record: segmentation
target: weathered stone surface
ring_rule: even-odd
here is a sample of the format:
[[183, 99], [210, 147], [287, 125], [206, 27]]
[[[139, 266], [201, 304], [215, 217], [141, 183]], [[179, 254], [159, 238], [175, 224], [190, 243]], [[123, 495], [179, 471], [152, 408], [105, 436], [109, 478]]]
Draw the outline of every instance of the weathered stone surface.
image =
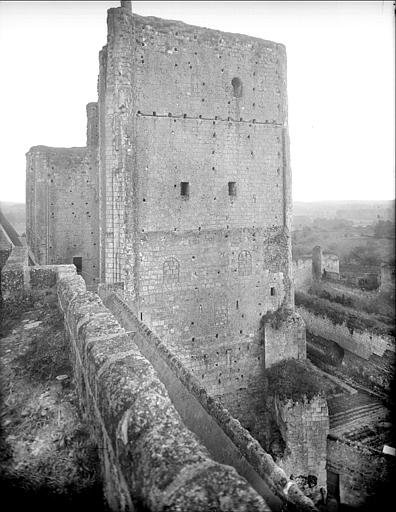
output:
[[1, 292], [4, 300], [18, 300], [25, 296], [29, 283], [29, 275], [27, 271], [28, 259], [28, 247], [13, 247], [6, 263], [1, 270]]
[[43, 265], [71, 263], [78, 262], [73, 258], [81, 258], [82, 267], [80, 271], [89, 285], [98, 284], [99, 266], [99, 224], [97, 154], [98, 125], [97, 116], [97, 104], [91, 102], [87, 107], [88, 122], [87, 131], [87, 148], [52, 148], [44, 146], [33, 146], [27, 154], [26, 175], [27, 186], [26, 209], [27, 214], [26, 225], [27, 242], [39, 264]]
[[281, 460], [277, 461], [289, 477], [293, 475], [294, 479], [301, 478], [308, 479], [308, 475], [316, 479], [316, 484], [309, 487], [306, 492], [312, 498], [321, 487], [326, 493], [327, 483], [326, 465], [327, 455], [327, 437], [329, 433], [329, 419], [327, 403], [325, 398], [318, 395], [309, 400], [305, 398], [299, 401], [275, 399], [278, 425], [287, 448], [285, 453]]
[[74, 348], [76, 377], [80, 387], [81, 397], [94, 422], [93, 431], [103, 439], [102, 443], [104, 447], [103, 460], [108, 482], [107, 492], [109, 501], [115, 508], [120, 507], [128, 508], [128, 503], [142, 504], [150, 510], [220, 510], [224, 511], [241, 510], [270, 510], [263, 499], [233, 468], [219, 464], [211, 459], [207, 450], [185, 426], [170, 400], [166, 389], [152, 366], [141, 354], [131, 336], [126, 336], [124, 330], [118, 326], [96, 295], [84, 290], [84, 284], [79, 276], [62, 278], [58, 284], [58, 296], [66, 321], [69, 337]]
[[[185, 388], [207, 412], [209, 417], [214, 419], [233, 444], [239, 453], [239, 459], [244, 458], [264, 481], [275, 495], [292, 502], [300, 510], [312, 511], [316, 509], [311, 500], [305, 497], [294, 482], [290, 481], [283, 470], [275, 464], [273, 459], [261, 446], [221, 404], [218, 400], [211, 396], [202, 385], [183, 364], [177, 355], [163, 342], [141, 322], [137, 318], [131, 307], [126, 304], [118, 294], [107, 295], [105, 303], [116, 315], [124, 327], [135, 332], [134, 339], [139, 348], [158, 370], [161, 379], [164, 379], [164, 373], [160, 371], [161, 366], [159, 358], [171, 369], [175, 379], [179, 379]], [[207, 420], [201, 416], [198, 421], [202, 422], [201, 432], [210, 430]], [[222, 456], [227, 457], [227, 449], [218, 438], [218, 444], [223, 447]], [[229, 461], [233, 460], [230, 452], [228, 452]], [[242, 464], [238, 469], [247, 467]]]
[[[157, 18], [137, 16], [125, 6], [108, 10], [107, 44], [100, 53], [98, 103], [87, 104], [87, 148], [50, 148], [36, 145], [27, 155], [27, 238], [39, 261], [45, 263], [70, 263], [76, 258], [82, 258], [82, 274], [89, 286], [99, 283], [122, 285], [139, 317], [171, 348], [177, 350], [185, 367], [203, 381], [208, 391], [215, 395], [232, 394], [243, 388], [260, 390], [265, 348], [270, 352], [279, 344], [279, 337], [268, 331], [263, 348], [259, 338], [260, 317], [283, 306], [293, 307], [291, 248], [291, 178], [287, 118], [286, 53], [283, 45], [238, 34], [232, 34]], [[296, 351], [283, 349], [279, 357], [295, 357]], [[183, 182], [188, 193], [182, 193]]]

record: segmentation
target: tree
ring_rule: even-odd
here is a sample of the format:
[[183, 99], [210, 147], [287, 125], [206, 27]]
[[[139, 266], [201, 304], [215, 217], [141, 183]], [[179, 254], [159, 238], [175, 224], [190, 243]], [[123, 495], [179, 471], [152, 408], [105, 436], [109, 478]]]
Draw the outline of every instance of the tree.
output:
[[389, 220], [387, 221], [380, 220], [375, 224], [374, 229], [374, 237], [379, 238], [395, 238], [395, 224]]

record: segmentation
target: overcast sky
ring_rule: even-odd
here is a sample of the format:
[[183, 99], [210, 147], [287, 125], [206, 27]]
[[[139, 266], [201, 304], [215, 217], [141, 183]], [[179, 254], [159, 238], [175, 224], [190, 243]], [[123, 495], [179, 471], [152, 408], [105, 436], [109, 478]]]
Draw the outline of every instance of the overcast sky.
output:
[[[336, 2], [248, 2], [147, 2], [135, 1], [132, 8], [137, 14], [180, 20], [188, 23], [229, 32], [236, 32], [284, 43], [287, 47], [289, 115], [293, 185], [293, 199], [301, 201], [359, 199], [393, 199], [395, 195], [394, 169], [395, 141], [395, 31], [394, 2], [370, 1]], [[34, 144], [61, 147], [84, 146], [86, 138], [85, 104], [97, 100], [98, 52], [106, 42], [106, 12], [108, 8], [119, 6], [119, 2], [59, 2], [18, 2], [0, 1], [0, 148], [0, 201], [25, 201], [25, 154]]]

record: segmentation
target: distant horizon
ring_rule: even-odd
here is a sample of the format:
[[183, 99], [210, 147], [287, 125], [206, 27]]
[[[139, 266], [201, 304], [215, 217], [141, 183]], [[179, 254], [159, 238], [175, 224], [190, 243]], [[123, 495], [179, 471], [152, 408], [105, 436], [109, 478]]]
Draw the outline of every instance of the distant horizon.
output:
[[[395, 199], [395, 93], [395, 34], [393, 2], [365, 1], [301, 1], [217, 2], [175, 1], [161, 2], [133, 1], [133, 12], [141, 16], [152, 16], [231, 33], [237, 33], [285, 44], [287, 53], [287, 92], [293, 200], [305, 203], [323, 201], [386, 201]], [[28, 2], [0, 1], [0, 65], [4, 76], [11, 79], [1, 81], [0, 108], [0, 139], [3, 143], [0, 158], [0, 196], [3, 201], [24, 202], [25, 186], [25, 155], [30, 147], [40, 145], [52, 147], [83, 147], [86, 139], [86, 104], [97, 99], [98, 55], [107, 38], [107, 9], [121, 6], [119, 1], [86, 1]]]

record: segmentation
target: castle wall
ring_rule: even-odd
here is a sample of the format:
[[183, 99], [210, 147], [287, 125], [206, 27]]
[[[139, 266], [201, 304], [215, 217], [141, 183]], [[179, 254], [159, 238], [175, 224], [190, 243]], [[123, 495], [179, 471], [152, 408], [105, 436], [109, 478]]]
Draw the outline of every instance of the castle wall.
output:
[[305, 258], [300, 258], [297, 260], [293, 260], [292, 264], [293, 268], [293, 281], [295, 290], [302, 291], [306, 291], [311, 285], [313, 281], [312, 261], [312, 257]]
[[382, 357], [387, 350], [395, 353], [395, 338], [389, 335], [372, 332], [368, 330], [361, 331], [355, 330], [351, 331], [344, 322], [343, 324], [334, 323], [329, 317], [321, 315], [316, 315], [303, 306], [298, 306], [296, 310], [304, 320], [306, 325], [307, 330], [313, 334], [333, 341], [345, 349], [367, 360], [373, 354]]
[[305, 324], [301, 316], [295, 312], [292, 314], [288, 313], [279, 326], [273, 326], [271, 322], [266, 323], [264, 328], [265, 366], [267, 368], [283, 360], [290, 359], [306, 359], [306, 337]]
[[[253, 380], [261, 371], [260, 349], [256, 340], [260, 319], [265, 312], [275, 310], [283, 303], [292, 304], [290, 225], [290, 171], [289, 167], [284, 47], [275, 43], [193, 27], [180, 23], [136, 16], [121, 8], [108, 10], [108, 43], [101, 54], [99, 84], [99, 119], [100, 157], [101, 185], [105, 204], [102, 214], [102, 275], [107, 283], [124, 282], [126, 294], [137, 315], [165, 341], [178, 347], [188, 367], [201, 376], [216, 395], [246, 386], [246, 374]], [[233, 354], [249, 352], [250, 364], [240, 364]]]
[[[56, 291], [59, 306], [63, 313], [66, 331], [72, 348], [72, 362], [81, 405], [90, 422], [92, 433], [99, 447], [105, 486], [105, 495], [111, 510], [131, 510], [142, 507], [148, 510], [158, 510], [163, 508], [183, 510], [278, 510], [284, 501], [290, 502], [296, 510], [315, 512], [313, 505], [286, 476], [263, 449], [219, 403], [208, 395], [197, 380], [186, 370], [178, 359], [133, 313], [122, 301], [113, 296], [113, 303], [127, 325], [129, 333], [124, 330], [96, 294], [87, 291], [85, 284], [72, 265], [29, 267], [19, 251], [15, 251], [14, 264], [3, 272], [12, 276], [15, 270], [24, 276], [29, 275], [30, 288], [23, 279], [13, 286], [6, 300], [13, 300], [12, 294], [39, 293], [46, 296]], [[249, 483], [236, 472], [229, 464], [233, 465], [248, 479]], [[265, 502], [250, 484], [265, 496]]]
[[355, 379], [377, 392], [389, 394], [391, 392], [391, 388], [394, 377], [395, 361], [395, 352], [390, 350], [385, 350], [382, 356], [373, 353], [366, 359], [365, 359], [350, 351], [342, 348], [335, 342], [327, 339], [315, 337], [316, 338], [309, 337], [307, 344], [308, 357], [317, 365], [321, 368], [330, 372], [336, 367], [337, 376], [343, 375], [346, 379], [350, 378]]
[[105, 494], [112, 510], [132, 510], [143, 507], [148, 510], [157, 510], [162, 508], [192, 510], [219, 509], [219, 496], [224, 496], [228, 510], [245, 509], [263, 511], [270, 510], [265, 502], [233, 468], [214, 462], [205, 446], [184, 425], [156, 371], [142, 355], [132, 337], [128, 336], [96, 295], [86, 292], [84, 282], [75, 278], [61, 280], [58, 286], [59, 303], [65, 317], [65, 322], [73, 353], [73, 365], [81, 402], [92, 421], [93, 432], [101, 448], [101, 459], [104, 470]]
[[87, 108], [88, 114], [88, 148], [53, 148], [38, 146], [31, 148], [27, 155], [26, 193], [27, 203], [27, 241], [39, 264], [52, 264], [73, 263], [73, 257], [82, 257], [82, 275], [88, 284], [98, 283], [99, 271], [99, 229], [97, 161], [95, 135], [97, 120], [96, 104], [89, 104]]
[[[380, 509], [388, 507], [391, 490], [390, 485], [394, 482], [395, 468], [394, 457], [390, 457], [355, 443], [329, 436], [327, 446], [327, 469], [337, 476], [339, 497], [340, 503], [354, 507], [368, 507], [368, 510], [372, 510], [374, 506]], [[371, 503], [367, 500], [372, 499]]]
[[317, 492], [322, 488], [326, 491], [327, 483], [326, 464], [327, 438], [329, 431], [329, 420], [327, 404], [325, 398], [317, 396], [308, 401], [294, 402], [290, 400], [284, 401], [276, 400], [277, 422], [287, 447], [286, 455], [278, 463], [289, 477], [297, 480], [306, 479], [310, 476], [316, 478], [315, 484], [305, 490], [315, 500], [321, 495]]
[[[208, 393], [199, 378], [186, 368], [178, 353], [173, 351], [142, 322], [137, 318], [132, 309], [124, 301], [119, 292], [115, 294], [111, 287], [101, 286], [99, 292], [106, 305], [110, 309], [122, 326], [135, 334], [134, 340], [143, 354], [151, 363], [166, 386], [173, 401], [187, 426], [200, 437], [216, 459], [220, 462], [233, 465], [266, 500], [272, 510], [277, 510], [280, 504], [279, 498], [294, 504], [297, 510], [315, 511], [312, 502], [304, 496], [295, 483], [287, 479], [285, 473], [275, 463], [273, 459], [250, 434], [245, 427], [245, 417], [236, 421], [232, 409], [224, 409], [224, 396], [219, 400]], [[256, 424], [264, 418], [256, 416]], [[250, 393], [246, 398], [250, 401], [252, 397]], [[239, 455], [235, 450], [237, 446]], [[260, 400], [264, 402], [262, 395]], [[217, 427], [221, 427], [221, 433]]]

